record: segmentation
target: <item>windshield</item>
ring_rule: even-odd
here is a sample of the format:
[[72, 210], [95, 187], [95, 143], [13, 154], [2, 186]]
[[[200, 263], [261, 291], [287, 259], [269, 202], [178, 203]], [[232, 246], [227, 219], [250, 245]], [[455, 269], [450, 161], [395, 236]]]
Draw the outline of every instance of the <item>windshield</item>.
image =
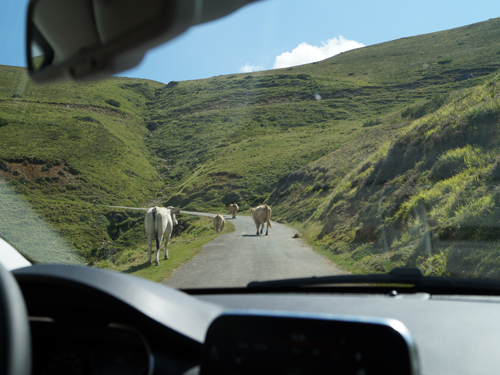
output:
[[251, 281], [326, 275], [386, 273], [397, 267], [415, 267], [432, 276], [499, 279], [500, 275], [500, 122], [500, 18], [500, 7], [481, 0], [472, 9], [466, 4], [424, 1], [410, 6], [391, 1], [351, 3], [276, 1], [254, 3], [223, 19], [194, 28], [173, 41], [150, 52], [139, 67], [104, 80], [81, 83], [67, 81], [46, 85], [33, 84], [25, 70], [24, 35], [27, 1], [9, 1], [1, 12], [0, 77], [0, 236], [33, 264], [58, 263], [97, 267], [138, 275], [177, 288], [246, 286]]

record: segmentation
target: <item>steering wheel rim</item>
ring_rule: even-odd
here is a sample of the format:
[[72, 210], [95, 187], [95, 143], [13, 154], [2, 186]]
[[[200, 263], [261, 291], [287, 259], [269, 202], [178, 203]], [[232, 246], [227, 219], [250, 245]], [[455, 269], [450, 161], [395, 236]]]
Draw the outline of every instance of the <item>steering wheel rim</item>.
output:
[[31, 340], [28, 316], [26, 307], [22, 293], [13, 275], [0, 264], [0, 375], [31, 375]]

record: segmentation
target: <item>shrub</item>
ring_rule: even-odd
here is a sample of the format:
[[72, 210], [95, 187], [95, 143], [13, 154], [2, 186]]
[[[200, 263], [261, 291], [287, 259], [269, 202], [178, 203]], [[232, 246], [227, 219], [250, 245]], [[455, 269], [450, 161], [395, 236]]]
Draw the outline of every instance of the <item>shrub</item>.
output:
[[118, 101], [113, 99], [109, 99], [105, 101], [106, 103], [115, 107], [120, 107], [121, 105], [122, 104]]
[[61, 171], [58, 171], [58, 174], [61, 176], [65, 176], [65, 174], [63, 170], [59, 170]]
[[374, 118], [376, 119], [370, 119], [366, 120], [363, 124], [363, 127], [368, 127], [377, 125], [382, 123], [382, 121], [378, 118]]
[[6, 119], [0, 118], [0, 127], [2, 127], [8, 125], [8, 121]]
[[157, 129], [158, 128], [158, 124], [157, 123], [153, 121], [149, 121], [146, 126], [149, 131], [153, 131]]
[[407, 108], [400, 113], [403, 118], [417, 119], [424, 116], [428, 114], [436, 111], [444, 105], [447, 99], [447, 95], [440, 95], [421, 105], [419, 105]]
[[17, 170], [13, 172], [14, 177], [15, 176], [19, 176], [20, 174], [21, 173]]
[[[100, 121], [97, 120], [90, 116], [74, 116], [74, 118], [81, 121], [90, 122], [101, 124]], [[109, 104], [111, 104], [110, 102]]]

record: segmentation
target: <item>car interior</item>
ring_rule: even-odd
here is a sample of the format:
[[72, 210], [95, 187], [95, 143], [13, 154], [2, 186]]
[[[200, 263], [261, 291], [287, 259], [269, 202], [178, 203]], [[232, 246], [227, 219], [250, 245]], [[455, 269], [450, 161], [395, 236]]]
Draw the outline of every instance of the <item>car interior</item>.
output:
[[[318, 277], [250, 283], [247, 287], [236, 287], [178, 290], [140, 278], [117, 272], [84, 266], [40, 264], [8, 270], [0, 265], [0, 373], [7, 375], [55, 375], [118, 374], [122, 375], [183, 374], [351, 374], [361, 375], [378, 374], [495, 374], [500, 368], [500, 286], [494, 281], [429, 278], [416, 268], [397, 269], [388, 274]], [[148, 50], [172, 39], [193, 26], [227, 15], [253, 1], [206, 0], [136, 1], [95, 1], [31, 0], [27, 16], [27, 58], [30, 75], [34, 81], [44, 83], [67, 79], [85, 81], [103, 78], [137, 65]]]

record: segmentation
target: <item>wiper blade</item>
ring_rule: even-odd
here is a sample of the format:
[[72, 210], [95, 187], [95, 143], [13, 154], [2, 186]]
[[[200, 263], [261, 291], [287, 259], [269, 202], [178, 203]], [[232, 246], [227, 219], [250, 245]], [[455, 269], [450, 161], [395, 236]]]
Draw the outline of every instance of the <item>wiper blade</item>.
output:
[[310, 286], [346, 284], [354, 285], [381, 284], [398, 284], [402, 285], [406, 284], [420, 290], [447, 290], [453, 293], [461, 292], [469, 294], [471, 293], [486, 294], [500, 294], [500, 283], [495, 280], [472, 279], [445, 277], [429, 277], [424, 276], [421, 270], [416, 268], [397, 268], [385, 274], [351, 275], [326, 276], [266, 281], [253, 281], [248, 284], [246, 288], [298, 288]]
[[402, 284], [414, 284], [420, 281], [424, 276], [420, 269], [414, 268], [397, 268], [386, 274], [352, 275], [347, 275], [325, 276], [318, 277], [314, 276], [306, 278], [283, 279], [279, 280], [263, 281], [252, 281], [247, 286], [248, 288], [259, 287], [280, 287], [301, 286], [329, 284], [368, 284], [372, 283], [387, 284], [397, 283]]

